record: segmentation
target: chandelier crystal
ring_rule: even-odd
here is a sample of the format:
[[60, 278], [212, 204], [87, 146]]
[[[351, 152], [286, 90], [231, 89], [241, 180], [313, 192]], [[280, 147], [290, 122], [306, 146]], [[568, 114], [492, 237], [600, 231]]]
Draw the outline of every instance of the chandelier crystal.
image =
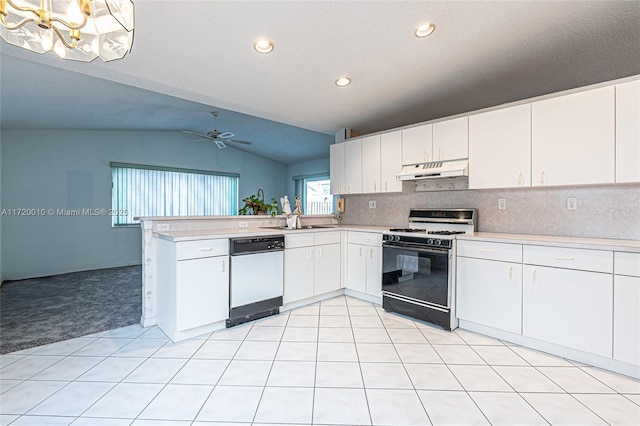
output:
[[0, 37], [10, 44], [42, 54], [52, 50], [62, 59], [90, 62], [99, 57], [105, 62], [122, 58], [131, 51], [134, 29], [134, 6], [132, 0], [0, 0]]

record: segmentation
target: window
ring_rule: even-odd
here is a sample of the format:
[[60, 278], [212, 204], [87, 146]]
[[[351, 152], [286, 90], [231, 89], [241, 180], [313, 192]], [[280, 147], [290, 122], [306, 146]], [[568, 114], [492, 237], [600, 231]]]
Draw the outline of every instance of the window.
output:
[[134, 217], [147, 216], [193, 216], [216, 215], [236, 215], [238, 206], [238, 183], [239, 175], [195, 170], [167, 168], [116, 163], [111, 163], [112, 171], [112, 205], [113, 211], [112, 226], [138, 224]]
[[301, 176], [294, 177], [296, 184], [296, 195], [300, 196], [302, 202], [304, 214], [333, 214], [333, 196], [330, 192], [330, 183], [329, 176], [322, 174], [323, 175]]

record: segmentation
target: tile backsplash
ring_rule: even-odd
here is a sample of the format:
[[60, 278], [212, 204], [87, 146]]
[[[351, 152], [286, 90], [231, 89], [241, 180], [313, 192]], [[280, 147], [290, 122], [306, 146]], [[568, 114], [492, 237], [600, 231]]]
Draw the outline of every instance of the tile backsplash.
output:
[[[378, 194], [345, 195], [346, 209], [342, 220], [342, 224], [375, 225], [397, 227], [407, 227], [409, 208], [475, 208], [478, 212], [478, 232], [491, 232], [624, 239], [640, 240], [640, 184], [618, 184], [612, 185], [476, 190]], [[570, 196], [577, 199], [577, 210], [567, 210], [567, 200]], [[498, 199], [506, 199], [506, 209], [498, 211]], [[369, 209], [369, 200], [376, 200], [376, 209]]]

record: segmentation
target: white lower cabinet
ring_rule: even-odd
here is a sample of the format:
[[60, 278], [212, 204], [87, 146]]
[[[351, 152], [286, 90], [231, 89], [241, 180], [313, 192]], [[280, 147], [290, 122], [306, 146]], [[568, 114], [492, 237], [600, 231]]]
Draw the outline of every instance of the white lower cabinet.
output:
[[613, 358], [625, 362], [640, 365], [640, 253], [626, 253], [614, 252], [615, 265], [614, 286], [614, 329]]
[[175, 242], [162, 241], [158, 246], [158, 255], [160, 268], [158, 278], [158, 301], [157, 324], [171, 340], [178, 341], [224, 327], [224, 321], [228, 318], [229, 308], [229, 260], [227, 239]]
[[308, 233], [285, 236], [284, 269], [284, 290], [283, 303], [290, 303], [331, 292], [341, 288], [341, 255], [340, 238], [341, 232], [334, 232]]
[[522, 310], [522, 265], [517, 263], [471, 258], [459, 257], [457, 261], [457, 314], [458, 318], [514, 333], [520, 334], [522, 330], [521, 318]]
[[198, 259], [177, 261], [176, 316], [176, 330], [182, 331], [198, 327], [227, 319], [229, 311], [229, 276], [228, 271], [229, 259], [228, 255]]
[[[613, 253], [607, 251], [572, 249], [532, 246], [525, 245], [523, 252], [523, 318], [522, 323], [523, 335], [582, 351], [607, 357], [612, 357], [613, 328]], [[588, 259], [598, 271], [569, 269], [578, 264], [581, 269], [590, 269]], [[610, 265], [611, 269], [603, 272], [603, 265]], [[556, 267], [557, 262], [562, 262], [564, 267]], [[539, 255], [546, 253], [546, 259]]]
[[346, 288], [355, 291], [377, 297], [381, 297], [382, 285], [382, 245], [381, 234], [352, 231], [347, 231], [347, 238]]

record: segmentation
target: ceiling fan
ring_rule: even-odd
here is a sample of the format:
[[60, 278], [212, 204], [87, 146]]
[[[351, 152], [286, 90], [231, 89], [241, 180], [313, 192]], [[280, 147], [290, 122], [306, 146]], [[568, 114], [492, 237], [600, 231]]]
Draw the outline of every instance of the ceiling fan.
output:
[[209, 140], [214, 142], [219, 149], [223, 149], [227, 147], [226, 143], [234, 143], [246, 145], [250, 145], [253, 143], [249, 141], [235, 139], [231, 139], [236, 135], [230, 132], [221, 132], [217, 130], [217, 121], [218, 111], [212, 111], [211, 113], [214, 118], [214, 130], [210, 131], [205, 134], [198, 133], [186, 130], [183, 130], [184, 133], [195, 135], [201, 138]]

